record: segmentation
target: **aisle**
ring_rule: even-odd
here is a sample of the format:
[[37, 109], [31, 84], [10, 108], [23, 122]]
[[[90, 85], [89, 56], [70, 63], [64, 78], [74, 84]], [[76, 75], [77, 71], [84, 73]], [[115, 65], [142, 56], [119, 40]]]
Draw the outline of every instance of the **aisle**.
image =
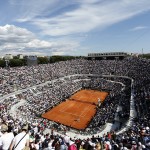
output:
[[[94, 137], [100, 136], [101, 138], [105, 132], [106, 135], [106, 133], [111, 131], [114, 130], [119, 127], [119, 123], [116, 122], [115, 124], [107, 123], [105, 129], [97, 134], [94, 134]], [[73, 138], [78, 138], [83, 139], [92, 138], [93, 135], [86, 135], [76, 134], [72, 132], [69, 132], [68, 130], [67, 134], [70, 138], [75, 139]], [[51, 130], [46, 128], [44, 132], [44, 134], [49, 133], [51, 134]], [[59, 135], [64, 136], [64, 135], [54, 131], [55, 136], [56, 135]]]
[[16, 117], [17, 115], [17, 108], [21, 106], [25, 103], [26, 103], [26, 100], [21, 99], [21, 101], [14, 105], [13, 105], [9, 111], [9, 113], [12, 115], [10, 116]]

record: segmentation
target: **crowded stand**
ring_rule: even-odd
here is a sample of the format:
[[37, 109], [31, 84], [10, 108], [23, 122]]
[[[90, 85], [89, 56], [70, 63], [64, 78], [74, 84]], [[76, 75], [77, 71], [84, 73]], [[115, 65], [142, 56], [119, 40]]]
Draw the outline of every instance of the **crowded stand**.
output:
[[[26, 145], [30, 145], [30, 150], [69, 150], [73, 149], [88, 150], [112, 150], [131, 150], [150, 150], [150, 69], [150, 61], [146, 59], [129, 57], [122, 60], [92, 60], [78, 59], [50, 64], [40, 65], [29, 67], [25, 66], [18, 68], [1, 68], [0, 71], [1, 76], [0, 81], [0, 149], [5, 150], [11, 149], [20, 150]], [[87, 128], [83, 131], [78, 131], [58, 123], [41, 118], [41, 114], [58, 105], [73, 94], [82, 89], [96, 89], [108, 91], [109, 93], [106, 99], [97, 110]], [[133, 122], [130, 126], [125, 126], [125, 124], [130, 118], [130, 110], [131, 108], [130, 103], [132, 94], [134, 96], [135, 108], [137, 116], [131, 118]], [[100, 137], [100, 132], [104, 129], [107, 123], [114, 123], [119, 121], [119, 125], [115, 131], [108, 131]], [[18, 140], [20, 135], [24, 135], [27, 140], [20, 142], [17, 146]], [[67, 132], [74, 132], [78, 135], [75, 137], [70, 137]], [[130, 78], [134, 81], [134, 86], [132, 87]], [[84, 135], [85, 138], [80, 138], [80, 135]], [[116, 114], [119, 119], [115, 120]], [[126, 129], [122, 132], [119, 132], [123, 129]], [[116, 110], [120, 107], [119, 111]], [[9, 94], [11, 95], [5, 98]]]

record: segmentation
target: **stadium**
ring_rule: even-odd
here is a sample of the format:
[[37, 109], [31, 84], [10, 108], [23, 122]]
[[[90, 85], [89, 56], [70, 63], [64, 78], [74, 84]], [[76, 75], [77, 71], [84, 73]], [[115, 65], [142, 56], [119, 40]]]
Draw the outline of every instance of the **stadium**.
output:
[[0, 150], [150, 150], [150, 46], [149, 42], [150, 36], [150, 0], [0, 0], [0, 87]]
[[3, 124], [7, 125], [9, 132], [13, 132], [16, 136], [25, 124], [29, 126], [30, 138], [35, 139], [30, 141], [30, 144], [36, 144], [38, 143], [41, 149], [47, 149], [45, 142], [50, 143], [54, 149], [61, 149], [60, 146], [67, 146], [71, 142], [75, 143], [78, 149], [108, 149], [121, 149], [121, 147], [125, 147], [128, 149], [135, 147], [149, 148], [150, 138], [150, 88], [150, 63], [149, 59], [140, 58], [128, 56], [124, 58], [111, 60], [101, 59], [99, 60], [82, 58], [48, 64], [17, 67], [3, 68], [0, 69], [1, 76], [0, 83], [1, 96], [0, 101], [1, 129]]

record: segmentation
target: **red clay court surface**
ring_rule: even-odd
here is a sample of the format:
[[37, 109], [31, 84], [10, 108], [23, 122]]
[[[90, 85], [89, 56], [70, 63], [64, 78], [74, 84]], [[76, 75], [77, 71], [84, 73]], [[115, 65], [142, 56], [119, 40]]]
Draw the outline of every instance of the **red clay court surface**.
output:
[[96, 106], [98, 103], [98, 98], [100, 98], [101, 102], [103, 102], [107, 96], [108, 94], [107, 92], [103, 92], [94, 90], [80, 90], [64, 102], [53, 108], [49, 111], [42, 115], [42, 117], [47, 119], [50, 120], [61, 123], [61, 124], [72, 127], [78, 129], [85, 129], [93, 116], [95, 115], [96, 111]]

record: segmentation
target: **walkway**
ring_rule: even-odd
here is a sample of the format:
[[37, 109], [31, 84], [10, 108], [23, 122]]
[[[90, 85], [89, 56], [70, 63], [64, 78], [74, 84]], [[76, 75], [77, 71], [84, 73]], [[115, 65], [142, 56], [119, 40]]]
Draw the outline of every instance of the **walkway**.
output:
[[[119, 124], [117, 123], [113, 124], [109, 123], [107, 123], [105, 129], [103, 131], [96, 134], [94, 134], [95, 137], [99, 136], [102, 137], [104, 133], [110, 132], [112, 130], [116, 130], [114, 129], [118, 128]], [[77, 134], [69, 131], [67, 131], [67, 135], [72, 138], [72, 139], [77, 138], [83, 139], [92, 138], [93, 135], [86, 135]], [[45, 129], [44, 134], [49, 133], [51, 133], [51, 130], [49, 129]], [[57, 134], [63, 136], [65, 135], [58, 132], [54, 131], [54, 134], [57, 135]]]
[[15, 118], [17, 116], [17, 112], [18, 108], [19, 107], [25, 104], [26, 102], [26, 100], [20, 99], [22, 100], [18, 103], [12, 106], [10, 110], [9, 109], [9, 114], [10, 112], [11, 116]]

